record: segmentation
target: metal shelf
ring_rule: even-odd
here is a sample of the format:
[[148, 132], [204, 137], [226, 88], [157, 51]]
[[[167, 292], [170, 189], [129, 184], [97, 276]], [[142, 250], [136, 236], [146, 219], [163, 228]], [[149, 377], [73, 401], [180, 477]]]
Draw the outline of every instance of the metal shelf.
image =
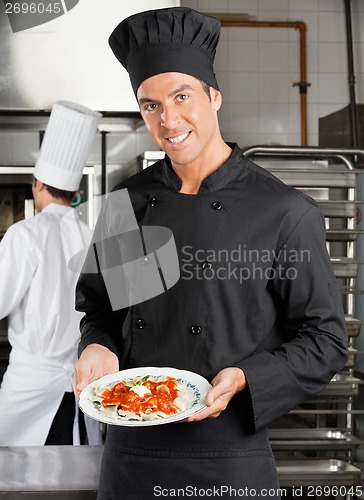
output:
[[[346, 316], [346, 327], [350, 346], [353, 347], [354, 338], [359, 336], [364, 320], [356, 319], [354, 296], [360, 292], [355, 287], [360, 265], [364, 262], [355, 258], [355, 247], [357, 239], [364, 231], [356, 227], [358, 206], [364, 203], [358, 200], [356, 191], [359, 174], [364, 173], [364, 149], [340, 149], [308, 147], [283, 147], [255, 146], [244, 151], [245, 155], [253, 160], [285, 183], [307, 194], [316, 200], [326, 220], [326, 239], [334, 272], [341, 288]], [[350, 361], [346, 364], [342, 372], [336, 375], [325, 388], [312, 398], [288, 413], [283, 420], [286, 425], [293, 425], [293, 428], [269, 429], [272, 449], [285, 459], [276, 461], [282, 486], [338, 485], [338, 486], [359, 484], [361, 471], [350, 463], [357, 447], [363, 443], [353, 435], [353, 415], [364, 415], [364, 410], [353, 409], [353, 400], [357, 396], [362, 380], [353, 376], [356, 361], [357, 351], [352, 348]], [[304, 450], [311, 455], [316, 453], [316, 460], [299, 460]], [[337, 460], [337, 452], [340, 458], [344, 453], [345, 461]], [[329, 460], [319, 460], [323, 453]], [[286, 455], [290, 460], [285, 461]], [[337, 425], [334, 430], [332, 424]]]

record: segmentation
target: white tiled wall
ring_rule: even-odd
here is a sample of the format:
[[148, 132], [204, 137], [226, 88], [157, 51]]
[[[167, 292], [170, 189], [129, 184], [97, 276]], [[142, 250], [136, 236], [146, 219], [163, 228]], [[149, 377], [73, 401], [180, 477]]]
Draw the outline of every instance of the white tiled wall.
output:
[[[293, 29], [248, 27], [250, 28], [223, 28], [220, 42], [217, 52], [215, 68], [220, 87], [223, 94], [223, 106], [220, 112], [220, 122], [224, 137], [229, 140], [238, 141], [241, 146], [266, 143], [296, 145], [301, 145], [300, 99], [299, 88], [292, 85], [300, 79], [299, 31]], [[307, 91], [308, 145], [318, 145], [318, 122], [319, 118], [347, 106], [349, 102], [349, 93], [347, 71], [347, 57], [344, 0], [182, 0], [180, 4], [208, 13], [216, 12], [243, 13], [249, 14], [252, 20], [263, 21], [305, 21], [307, 28], [307, 80], [311, 85]], [[356, 77], [356, 98], [358, 103], [364, 103], [364, 0], [351, 0], [354, 49], [354, 62]]]

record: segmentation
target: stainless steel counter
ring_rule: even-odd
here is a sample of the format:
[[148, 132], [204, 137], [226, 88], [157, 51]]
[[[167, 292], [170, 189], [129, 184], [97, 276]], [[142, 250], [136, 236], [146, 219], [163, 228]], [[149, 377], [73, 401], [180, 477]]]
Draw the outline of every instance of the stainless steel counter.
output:
[[27, 493], [27, 498], [40, 498], [44, 500], [50, 495], [52, 499], [61, 498], [71, 498], [87, 500], [96, 498], [102, 452], [103, 446], [30, 446], [28, 447], [0, 447], [0, 498], [4, 495], [10, 499], [24, 498], [23, 493]]
[[[53, 500], [60, 499], [95, 500], [96, 496], [103, 446], [44, 446], [42, 447], [0, 447], [0, 499], [22, 500], [25, 493], [27, 499]], [[307, 460], [277, 461], [277, 466], [281, 487], [293, 487], [312, 485], [326, 485], [349, 486], [360, 483], [361, 470], [351, 464], [338, 460]]]

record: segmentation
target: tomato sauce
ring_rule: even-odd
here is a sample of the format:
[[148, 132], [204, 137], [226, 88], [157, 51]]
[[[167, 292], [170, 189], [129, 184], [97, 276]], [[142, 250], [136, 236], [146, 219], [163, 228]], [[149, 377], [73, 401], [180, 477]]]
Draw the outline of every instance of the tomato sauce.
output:
[[102, 394], [103, 399], [102, 404], [105, 407], [114, 405], [125, 411], [129, 411], [138, 414], [141, 412], [146, 413], [162, 412], [168, 415], [176, 414], [178, 410], [174, 405], [174, 401], [178, 396], [177, 382], [175, 378], [169, 377], [166, 381], [160, 382], [147, 381], [140, 385], [149, 389], [152, 393], [141, 396], [134, 392], [130, 386], [124, 381], [118, 383], [114, 386], [105, 390]]

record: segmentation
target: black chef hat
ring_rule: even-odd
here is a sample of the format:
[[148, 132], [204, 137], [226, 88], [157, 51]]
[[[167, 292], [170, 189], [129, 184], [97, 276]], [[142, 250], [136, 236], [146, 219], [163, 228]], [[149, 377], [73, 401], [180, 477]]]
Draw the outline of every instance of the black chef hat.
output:
[[121, 22], [115, 29], [109, 39], [109, 43], [116, 57], [129, 73], [132, 86], [135, 94], [143, 81], [157, 74], [169, 72], [177, 72], [186, 74], [196, 77], [219, 91], [219, 89], [213, 69], [213, 63], [220, 34], [220, 21], [189, 8], [177, 7], [147, 11], [130, 16]]

